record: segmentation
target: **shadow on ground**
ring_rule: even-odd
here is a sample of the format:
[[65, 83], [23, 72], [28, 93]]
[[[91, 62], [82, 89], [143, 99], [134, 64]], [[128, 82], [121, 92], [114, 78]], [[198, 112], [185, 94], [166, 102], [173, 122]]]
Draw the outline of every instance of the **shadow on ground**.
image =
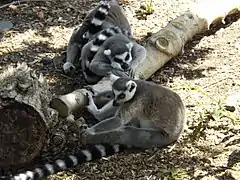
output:
[[[17, 4], [17, 9], [8, 8], [4, 8], [0, 9], [0, 20], [6, 20], [11, 21], [14, 25], [12, 30], [19, 33], [24, 32], [30, 29], [33, 30], [39, 30], [44, 32], [44, 29], [48, 28], [52, 26], [59, 26], [72, 27], [80, 24], [85, 16], [88, 10], [92, 8], [97, 1], [95, 0], [88, 0], [90, 1], [80, 0], [79, 1], [71, 0], [67, 1], [61, 0], [57, 1], [46, 1], [32, 2]], [[0, 5], [6, 4], [4, 1]], [[28, 23], [31, 22], [31, 25]]]
[[[156, 72], [150, 80], [152, 80], [157, 83], [165, 84], [170, 81], [173, 78], [178, 76], [182, 76], [188, 80], [196, 79], [204, 77], [203, 71], [210, 71], [216, 69], [213, 67], [198, 67], [192, 68], [194, 64], [198, 64], [197, 61], [201, 60], [199, 59], [204, 59], [205, 56], [213, 50], [211, 47], [194, 50], [193, 49], [204, 37], [214, 35], [218, 30], [226, 28], [236, 21], [240, 18], [240, 12], [239, 12], [226, 16], [224, 25], [222, 22], [218, 22], [218, 23], [210, 26], [210, 30], [206, 32], [201, 34], [195, 35], [191, 41], [187, 42], [184, 48], [184, 52], [182, 55], [175, 57], [166, 63], [166, 65]], [[171, 78], [170, 80], [169, 78], [170, 76]]]

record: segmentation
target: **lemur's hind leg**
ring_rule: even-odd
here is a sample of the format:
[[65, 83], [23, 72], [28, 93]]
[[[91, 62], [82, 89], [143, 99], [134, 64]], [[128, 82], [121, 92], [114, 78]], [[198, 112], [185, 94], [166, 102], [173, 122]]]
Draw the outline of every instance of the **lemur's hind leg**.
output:
[[88, 134], [92, 134], [93, 135], [97, 133], [105, 132], [116, 129], [120, 127], [121, 127], [121, 123], [120, 119], [119, 119], [115, 117], [111, 117], [111, 118], [106, 119], [89, 128], [86, 129], [86, 133]]
[[[97, 132], [93, 132], [87, 131], [86, 138], [86, 144], [97, 144], [102, 143], [117, 144], [121, 144], [137, 148], [141, 148], [145, 149], [157, 147], [163, 147], [169, 144], [175, 140], [173, 139], [172, 139], [163, 131], [152, 129], [139, 128], [131, 126], [121, 126], [121, 127], [108, 131]], [[94, 127], [97, 128], [97, 125]]]

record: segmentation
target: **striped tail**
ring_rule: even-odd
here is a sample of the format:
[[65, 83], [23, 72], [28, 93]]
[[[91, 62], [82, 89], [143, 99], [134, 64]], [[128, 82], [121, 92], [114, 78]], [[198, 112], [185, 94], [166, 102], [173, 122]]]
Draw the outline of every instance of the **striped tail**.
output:
[[89, 23], [88, 31], [84, 33], [82, 37], [84, 42], [88, 42], [88, 41], [94, 33], [95, 34], [101, 30], [102, 26], [102, 25], [108, 14], [110, 7], [110, 0], [101, 0], [100, 3], [100, 4], [97, 10], [93, 16], [93, 17], [90, 24]]
[[121, 152], [128, 148], [127, 146], [121, 145], [120, 145], [98, 144], [100, 145], [93, 145], [93, 146], [89, 148], [84, 150], [80, 150], [78, 153], [71, 155], [67, 155], [62, 159], [58, 159], [53, 162], [55, 163], [50, 164], [48, 163], [43, 165], [37, 166], [34, 170], [30, 170], [23, 173], [21, 173], [9, 179], [14, 180], [38, 180], [61, 171], [67, 170], [67, 169], [75, 167], [86, 162], [95, 160], [100, 159], [103, 157], [113, 155], [113, 154]]

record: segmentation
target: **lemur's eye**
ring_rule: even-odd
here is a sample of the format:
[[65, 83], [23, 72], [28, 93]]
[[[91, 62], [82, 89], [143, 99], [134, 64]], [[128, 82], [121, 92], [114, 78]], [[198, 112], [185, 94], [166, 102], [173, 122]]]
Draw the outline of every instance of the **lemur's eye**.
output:
[[125, 98], [125, 94], [121, 93], [122, 94], [118, 95], [118, 99], [124, 99]]
[[130, 55], [128, 53], [126, 57], [125, 56], [125, 61], [128, 61], [130, 57]]
[[122, 60], [118, 58], [116, 58], [115, 56], [114, 61], [118, 63], [122, 63]]

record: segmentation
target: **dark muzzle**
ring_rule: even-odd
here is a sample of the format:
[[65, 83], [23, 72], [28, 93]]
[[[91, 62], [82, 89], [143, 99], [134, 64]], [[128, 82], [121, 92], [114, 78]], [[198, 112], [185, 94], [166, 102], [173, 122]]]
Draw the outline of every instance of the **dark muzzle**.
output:
[[122, 63], [121, 66], [123, 70], [129, 70], [130, 68], [130, 66], [126, 63]]
[[116, 100], [113, 101], [113, 106], [116, 106], [114, 107], [119, 106], [119, 103], [116, 102]]

